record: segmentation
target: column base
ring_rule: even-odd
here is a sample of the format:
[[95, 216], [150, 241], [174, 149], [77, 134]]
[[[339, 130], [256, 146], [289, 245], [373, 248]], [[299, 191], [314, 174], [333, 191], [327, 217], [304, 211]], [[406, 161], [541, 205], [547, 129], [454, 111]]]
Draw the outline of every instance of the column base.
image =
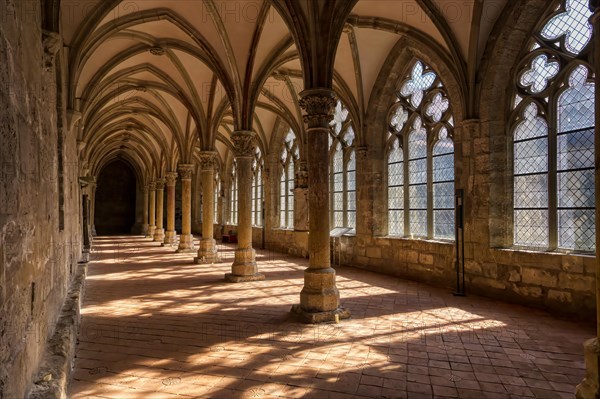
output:
[[97, 236], [97, 231], [96, 233], [95, 225], [92, 225], [91, 230], [91, 235], [93, 236]]
[[216, 242], [213, 238], [207, 239], [200, 239], [199, 245], [198, 256], [194, 258], [194, 262], [198, 264], [210, 264], [219, 263], [220, 259], [217, 252], [216, 246]]
[[302, 305], [293, 305], [290, 312], [294, 315], [300, 318], [301, 321], [307, 324], [329, 323], [333, 322], [337, 323], [341, 320], [350, 318], [351, 316], [349, 311], [341, 307], [334, 310], [322, 312], [311, 312], [303, 309]]
[[179, 253], [191, 253], [196, 252], [195, 247], [194, 249], [193, 236], [190, 234], [182, 234], [181, 233], [180, 238], [179, 246], [176, 252]]
[[151, 225], [148, 227], [148, 231], [146, 237], [149, 238], [153, 239], [154, 238], [154, 234], [156, 229], [156, 227], [155, 225]]
[[255, 250], [252, 248], [248, 248], [242, 249], [238, 248], [235, 252], [235, 259], [232, 265], [232, 273], [225, 274], [225, 279], [230, 282], [263, 281], [265, 278], [264, 274], [258, 273], [257, 266], [255, 259]]
[[148, 236], [149, 226], [148, 224], [142, 224], [142, 227], [141, 234], [145, 236]]
[[261, 273], [257, 273], [253, 275], [235, 275], [231, 273], [227, 273], [226, 275], [225, 273], [225, 280], [232, 283], [250, 282], [255, 281], [264, 281], [265, 279], [265, 275]]
[[164, 229], [162, 228], [156, 228], [154, 232], [154, 236], [153, 241], [162, 243], [164, 241], [165, 237]]
[[176, 233], [177, 232], [168, 230], [166, 232], [165, 230], [164, 242], [163, 240], [162, 246], [169, 246], [175, 243]]
[[335, 270], [331, 267], [322, 269], [306, 269], [304, 272], [304, 286], [300, 294], [300, 305], [304, 311], [311, 313], [329, 312], [337, 310], [340, 306], [340, 297], [339, 292], [336, 286], [336, 277]]
[[584, 344], [584, 353], [586, 369], [586, 373], [583, 380], [576, 388], [576, 399], [597, 399], [600, 389], [599, 376], [600, 346], [597, 338], [588, 340]]

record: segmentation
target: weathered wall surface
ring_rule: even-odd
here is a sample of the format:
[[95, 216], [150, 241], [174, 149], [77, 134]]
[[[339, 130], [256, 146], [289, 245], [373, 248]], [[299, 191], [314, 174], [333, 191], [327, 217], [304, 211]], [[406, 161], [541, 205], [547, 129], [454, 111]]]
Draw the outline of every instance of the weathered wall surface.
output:
[[[80, 251], [79, 228], [79, 190], [75, 137], [67, 132], [65, 115], [61, 97], [57, 97], [57, 73], [45, 58], [39, 1], [2, 1], [0, 5], [0, 273], [0, 398], [22, 398], [32, 383], [44, 351], [46, 340], [52, 332], [77, 263]], [[54, 63], [61, 63], [60, 52]]]

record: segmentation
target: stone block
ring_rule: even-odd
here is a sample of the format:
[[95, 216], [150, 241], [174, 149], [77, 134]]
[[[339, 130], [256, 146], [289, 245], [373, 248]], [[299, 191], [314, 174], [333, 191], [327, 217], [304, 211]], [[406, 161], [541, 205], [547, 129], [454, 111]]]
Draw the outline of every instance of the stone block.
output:
[[534, 298], [541, 298], [543, 295], [543, 291], [541, 287], [537, 286], [528, 286], [514, 285], [512, 290], [516, 293], [522, 296]]
[[380, 258], [382, 257], [381, 248], [379, 247], [371, 246], [366, 248], [366, 256], [370, 258]]
[[480, 287], [487, 287], [499, 290], [503, 290], [506, 289], [506, 284], [502, 282], [497, 280], [484, 277], [476, 276], [471, 279], [471, 283]]
[[481, 275], [482, 273], [482, 268], [479, 262], [477, 262], [473, 260], [466, 260], [465, 263], [465, 272], [470, 274]]
[[416, 251], [414, 251], [410, 250], [412, 251], [407, 251], [407, 262], [410, 263], [418, 263], [419, 253]]
[[433, 265], [434, 263], [434, 259], [433, 255], [429, 254], [420, 254], [419, 257], [419, 263], [426, 265]]
[[572, 296], [570, 292], [555, 290], [549, 290], [547, 296], [548, 300], [563, 303], [571, 303], [572, 301]]
[[584, 273], [584, 261], [583, 257], [577, 256], [572, 256], [568, 255], [562, 257], [562, 270], [573, 273], [582, 274]]
[[560, 273], [559, 278], [559, 287], [563, 289], [570, 289], [576, 291], [590, 292], [594, 291], [595, 287], [595, 277], [574, 274], [568, 273]]
[[522, 269], [522, 279], [523, 283], [547, 287], [556, 287], [558, 282], [557, 272], [546, 270], [536, 268], [524, 267]]

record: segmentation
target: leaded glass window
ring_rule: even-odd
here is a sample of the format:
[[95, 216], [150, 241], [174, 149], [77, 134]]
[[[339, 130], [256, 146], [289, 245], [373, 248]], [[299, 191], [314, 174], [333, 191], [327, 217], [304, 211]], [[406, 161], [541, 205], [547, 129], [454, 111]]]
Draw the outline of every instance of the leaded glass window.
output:
[[594, 82], [586, 50], [591, 42], [592, 28], [589, 22], [590, 12], [587, 0], [563, 0], [552, 16], [543, 21], [540, 29], [527, 47], [528, 51], [517, 76], [512, 118], [513, 158], [513, 245], [545, 249], [560, 249], [591, 252], [595, 250], [594, 162]]
[[355, 135], [349, 115], [349, 111], [344, 107], [341, 101], [338, 100], [331, 125], [329, 141], [330, 145], [330, 201], [331, 205], [330, 224], [332, 228], [340, 228], [355, 229], [356, 225], [356, 156], [353, 145], [355, 139]]
[[280, 160], [281, 164], [280, 183], [280, 227], [294, 229], [294, 193], [295, 169], [299, 156], [299, 151], [298, 146], [294, 132], [290, 129], [283, 140]]
[[252, 224], [258, 227], [262, 226], [262, 212], [263, 208], [262, 204], [263, 200], [263, 183], [262, 179], [263, 163], [262, 153], [257, 146], [252, 167], [253, 174], [252, 189]]
[[388, 128], [389, 132], [387, 164], [388, 204], [388, 235], [395, 236], [447, 239], [454, 239], [454, 170], [453, 121], [449, 99], [442, 82], [436, 73], [428, 66], [421, 61], [417, 60], [404, 80], [400, 82], [396, 100], [388, 114]]
[[237, 225], [238, 221], [238, 187], [237, 168], [237, 164], [235, 160], [234, 160], [232, 168], [231, 181], [230, 209], [230, 224]]

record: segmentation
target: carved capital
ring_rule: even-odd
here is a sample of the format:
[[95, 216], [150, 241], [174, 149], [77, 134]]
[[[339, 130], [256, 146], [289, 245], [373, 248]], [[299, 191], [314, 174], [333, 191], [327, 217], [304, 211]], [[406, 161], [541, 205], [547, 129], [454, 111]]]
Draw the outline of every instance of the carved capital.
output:
[[150, 184], [145, 184], [144, 187], [144, 193], [147, 194], [149, 192], [150, 188]]
[[191, 180], [194, 169], [194, 165], [190, 164], [179, 164], [178, 167], [178, 173], [182, 180]]
[[156, 189], [159, 190], [164, 190], [164, 188], [166, 183], [166, 179], [164, 178], [160, 178], [155, 181], [156, 186]]
[[348, 34], [353, 32], [353, 30], [354, 26], [351, 23], [347, 22], [344, 24], [343, 33], [344, 33]]
[[166, 185], [169, 187], [174, 187], [176, 184], [178, 173], [176, 172], [168, 172], [166, 175]]
[[148, 186], [149, 191], [155, 191], [156, 189], [156, 183], [157, 182], [153, 181], [149, 183]]
[[203, 151], [199, 153], [200, 169], [202, 171], [209, 171], [214, 170], [217, 160], [217, 152], [213, 151]]
[[301, 107], [305, 110], [304, 122], [307, 124], [308, 128], [329, 128], [329, 124], [333, 118], [334, 109], [336, 104], [335, 94], [332, 90], [326, 89], [310, 89], [300, 93], [301, 98], [299, 102]]
[[357, 159], [363, 161], [367, 159], [368, 151], [368, 147], [359, 147], [357, 148], [356, 149]]
[[44, 68], [47, 70], [51, 70], [54, 66], [54, 62], [56, 55], [62, 46], [63, 44], [61, 36], [57, 33], [51, 31], [43, 30], [42, 34], [44, 54]]
[[231, 136], [232, 141], [234, 145], [234, 153], [236, 158], [250, 158], [254, 157], [255, 153], [255, 145], [256, 147], [255, 138], [255, 134], [250, 131], [235, 131]]

